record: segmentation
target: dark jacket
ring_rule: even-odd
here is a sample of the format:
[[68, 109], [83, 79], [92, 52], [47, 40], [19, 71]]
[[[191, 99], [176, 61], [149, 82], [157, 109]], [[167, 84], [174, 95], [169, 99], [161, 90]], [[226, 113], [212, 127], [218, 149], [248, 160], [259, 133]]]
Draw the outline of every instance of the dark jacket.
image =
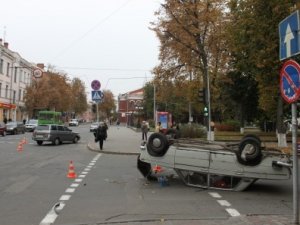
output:
[[100, 139], [104, 139], [104, 141], [107, 137], [107, 129], [105, 125], [101, 126], [100, 126], [96, 129], [95, 136], [96, 138], [100, 140]]

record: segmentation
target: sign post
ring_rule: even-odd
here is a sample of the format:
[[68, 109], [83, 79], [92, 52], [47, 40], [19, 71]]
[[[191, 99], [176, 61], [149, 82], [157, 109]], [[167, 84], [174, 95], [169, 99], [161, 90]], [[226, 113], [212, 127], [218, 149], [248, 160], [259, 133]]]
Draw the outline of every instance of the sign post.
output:
[[297, 138], [297, 103], [296, 103], [299, 98], [300, 94], [300, 65], [293, 60], [287, 60], [284, 64], [281, 70], [280, 75], [280, 88], [281, 94], [283, 98], [287, 103], [291, 104], [292, 116], [292, 140], [293, 162], [293, 203], [294, 223], [299, 225], [299, 203], [298, 199], [299, 197], [299, 193], [298, 186], [299, 188], [298, 170], [298, 161]]
[[92, 93], [92, 101], [95, 101], [96, 103], [96, 108], [97, 122], [99, 122], [99, 118], [98, 105], [103, 99], [104, 95], [102, 91], [99, 90], [101, 86], [101, 85], [100, 81], [96, 80], [94, 80], [91, 82], [91, 86], [93, 90]]

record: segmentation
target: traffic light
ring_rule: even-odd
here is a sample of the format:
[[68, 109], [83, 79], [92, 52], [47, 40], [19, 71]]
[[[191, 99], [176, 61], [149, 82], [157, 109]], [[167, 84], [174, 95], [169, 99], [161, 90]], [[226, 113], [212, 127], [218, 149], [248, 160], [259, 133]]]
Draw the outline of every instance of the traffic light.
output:
[[204, 116], [208, 116], [208, 107], [206, 105], [204, 108]]
[[199, 89], [198, 93], [199, 101], [199, 102], [206, 103], [206, 90], [204, 87], [203, 89]]
[[92, 104], [92, 112], [95, 113], [97, 112], [96, 105], [97, 104]]

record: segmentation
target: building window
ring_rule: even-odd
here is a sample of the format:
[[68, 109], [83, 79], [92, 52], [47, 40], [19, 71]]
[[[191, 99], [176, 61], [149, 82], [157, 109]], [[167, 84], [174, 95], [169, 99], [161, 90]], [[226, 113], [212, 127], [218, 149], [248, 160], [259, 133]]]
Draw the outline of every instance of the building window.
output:
[[0, 98], [2, 95], [2, 83], [0, 83]]
[[21, 101], [22, 93], [21, 89], [19, 89], [19, 93], [18, 100]]
[[16, 84], [17, 80], [17, 67], [15, 67], [14, 74], [14, 81]]
[[0, 62], [0, 73], [3, 74], [3, 59], [1, 59]]
[[23, 82], [23, 70], [20, 70], [19, 77], [20, 82]]
[[8, 85], [6, 85], [5, 92], [5, 98], [8, 98]]
[[16, 91], [14, 89], [13, 94], [13, 102], [15, 105], [16, 101]]
[[9, 61], [7, 64], [7, 69], [6, 74], [9, 78], [10, 65]]
[[22, 98], [23, 96], [22, 100], [24, 101], [25, 94], [26, 94], [25, 90], [24, 89], [23, 94]]

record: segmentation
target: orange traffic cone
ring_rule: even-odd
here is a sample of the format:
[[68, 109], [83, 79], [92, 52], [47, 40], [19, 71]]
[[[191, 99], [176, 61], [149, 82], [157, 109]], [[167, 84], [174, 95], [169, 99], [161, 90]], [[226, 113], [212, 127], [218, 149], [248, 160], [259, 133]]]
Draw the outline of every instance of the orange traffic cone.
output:
[[152, 169], [155, 174], [158, 173], [162, 172], [163, 170], [161, 166], [157, 165], [152, 168], [154, 169]]
[[19, 152], [23, 151], [23, 146], [22, 142], [19, 142], [17, 149], [18, 153]]
[[68, 174], [67, 175], [68, 178], [74, 178], [72, 179], [76, 178], [77, 175], [76, 174], [74, 170], [74, 166], [72, 161], [70, 161]]
[[28, 144], [28, 142], [25, 136], [22, 141], [22, 144]]

